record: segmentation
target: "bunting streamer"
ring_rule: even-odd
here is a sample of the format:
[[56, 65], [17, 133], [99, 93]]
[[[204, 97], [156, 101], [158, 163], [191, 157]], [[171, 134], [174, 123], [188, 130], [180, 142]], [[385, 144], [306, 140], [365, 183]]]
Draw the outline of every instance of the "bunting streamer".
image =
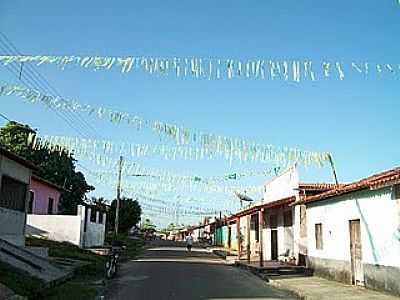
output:
[[[131, 184], [125, 180], [124, 185], [124, 190], [149, 194], [156, 194], [168, 192], [177, 194], [184, 193], [194, 193], [198, 192], [203, 193], [222, 193], [230, 195], [238, 191], [244, 191], [253, 193], [255, 192], [263, 192], [263, 186], [251, 185], [228, 185], [212, 183], [204, 184], [200, 184], [191, 181], [187, 182], [182, 182], [178, 185], [176, 181], [157, 182], [155, 183], [150, 181], [142, 182], [135, 181], [135, 184]], [[116, 176], [111, 174], [88, 171], [99, 183], [109, 184], [112, 183], [113, 188], [117, 184], [115, 180]]]
[[[135, 124], [137, 130], [146, 127], [156, 131], [158, 134], [167, 136], [171, 138], [179, 145], [188, 145], [190, 142], [199, 144], [200, 147], [196, 154], [201, 157], [202, 150], [205, 156], [211, 153], [224, 156], [231, 164], [235, 158], [241, 161], [257, 161], [261, 162], [268, 161], [274, 161], [282, 164], [291, 165], [296, 162], [306, 165], [315, 164], [322, 167], [326, 161], [327, 163], [331, 154], [327, 152], [314, 152], [284, 147], [275, 147], [271, 145], [262, 145], [245, 141], [241, 139], [226, 137], [203, 133], [157, 121], [154, 122], [146, 121], [136, 116], [131, 116], [130, 114], [118, 112], [99, 107], [100, 108], [93, 107], [89, 105], [83, 105], [78, 102], [40, 93], [39, 91], [16, 85], [4, 84], [0, 86], [0, 96], [8, 96], [15, 95], [27, 100], [30, 103], [40, 103], [53, 108], [87, 113], [90, 115], [94, 114], [101, 119], [106, 114], [111, 121], [119, 123], [125, 121], [129, 124]], [[103, 148], [108, 148], [112, 147], [111, 143], [102, 144]]]
[[311, 60], [283, 60], [279, 61], [259, 58], [243, 60], [228, 58], [205, 58], [185, 57], [181, 58], [175, 57], [166, 58], [139, 56], [113, 57], [91, 56], [60, 56], [40, 55], [36, 56], [24, 55], [13, 56], [5, 55], [0, 57], [0, 63], [6, 66], [12, 63], [32, 63], [38, 66], [46, 64], [58, 65], [63, 71], [67, 66], [75, 66], [96, 71], [101, 70], [109, 71], [115, 69], [123, 73], [139, 72], [152, 75], [214, 80], [242, 78], [249, 79], [259, 79], [280, 80], [298, 82], [306, 80], [314, 81], [334, 76], [340, 80], [344, 80], [346, 72], [354, 72], [358, 74], [368, 75], [368, 70], [375, 70], [379, 74], [385, 73], [394, 74], [400, 71], [400, 64], [393, 64], [389, 63], [375, 64], [364, 62], [352, 62], [347, 64], [337, 61], [312, 62]]
[[318, 166], [323, 166], [326, 161], [329, 161], [329, 153], [310, 152], [294, 149], [274, 147], [270, 145], [265, 146], [254, 144], [252, 147], [242, 143], [242, 147], [233, 147], [225, 142], [212, 148], [180, 146], [173, 147], [168, 145], [154, 145], [123, 143], [115, 143], [110, 141], [90, 139], [84, 139], [75, 137], [55, 136], [49, 136], [37, 137], [31, 134], [29, 142], [36, 144], [41, 143], [53, 146], [58, 145], [63, 147], [69, 151], [73, 151], [76, 153], [94, 153], [110, 155], [120, 155], [122, 154], [136, 158], [156, 156], [160, 156], [167, 160], [175, 160], [179, 158], [187, 160], [200, 160], [205, 159], [210, 160], [219, 157], [226, 159], [232, 164], [233, 160], [244, 162], [259, 162], [264, 163], [271, 161], [281, 166], [285, 166], [292, 165], [296, 162], [301, 162], [305, 165], [310, 165], [312, 162]]

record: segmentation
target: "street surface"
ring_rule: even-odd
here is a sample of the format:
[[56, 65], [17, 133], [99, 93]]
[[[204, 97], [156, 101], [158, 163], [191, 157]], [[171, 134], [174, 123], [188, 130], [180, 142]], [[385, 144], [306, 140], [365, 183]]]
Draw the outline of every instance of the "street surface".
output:
[[286, 292], [271, 286], [267, 283], [249, 272], [225, 264], [223, 260], [201, 248], [194, 248], [189, 254], [183, 244], [167, 241], [153, 241], [139, 259], [120, 266], [118, 277], [111, 281], [103, 299], [167, 300], [216, 299], [297, 299]]

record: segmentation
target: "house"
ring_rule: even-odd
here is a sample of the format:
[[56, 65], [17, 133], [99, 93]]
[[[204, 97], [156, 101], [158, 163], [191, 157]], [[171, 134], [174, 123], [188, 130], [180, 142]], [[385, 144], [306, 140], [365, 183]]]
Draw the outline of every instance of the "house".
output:
[[59, 204], [63, 188], [55, 184], [36, 175], [32, 175], [28, 203], [28, 214], [49, 215], [58, 214]]
[[228, 239], [223, 245], [233, 250], [237, 250], [240, 259], [247, 259], [248, 262], [253, 261], [259, 261], [261, 265], [266, 261], [285, 260], [293, 264], [301, 265], [305, 265], [307, 252], [306, 210], [305, 205], [301, 204], [295, 205], [301, 199], [306, 196], [316, 195], [331, 190], [335, 184], [317, 183], [307, 184], [299, 182], [297, 167], [293, 166], [281, 175], [271, 181], [266, 183], [264, 187], [264, 196], [261, 201], [250, 205], [240, 210], [227, 218], [226, 224], [222, 228], [222, 240]]
[[24, 159], [1, 147], [0, 148], [0, 239], [2, 239], [17, 246], [25, 246], [25, 231], [27, 202], [32, 172], [36, 167]]
[[307, 207], [307, 243], [308, 247], [307, 266], [313, 270], [315, 274], [331, 279], [351, 284], [364, 286], [375, 289], [386, 290], [400, 295], [400, 168], [395, 168], [363, 179], [350, 184], [343, 185], [321, 194], [307, 197], [301, 201]]

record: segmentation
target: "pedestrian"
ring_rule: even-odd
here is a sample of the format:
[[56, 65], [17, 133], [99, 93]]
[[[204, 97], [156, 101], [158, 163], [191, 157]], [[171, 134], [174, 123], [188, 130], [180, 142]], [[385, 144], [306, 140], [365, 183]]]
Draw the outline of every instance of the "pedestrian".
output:
[[193, 238], [191, 233], [186, 237], [186, 241], [187, 247], [188, 252], [191, 252], [192, 247], [193, 243]]

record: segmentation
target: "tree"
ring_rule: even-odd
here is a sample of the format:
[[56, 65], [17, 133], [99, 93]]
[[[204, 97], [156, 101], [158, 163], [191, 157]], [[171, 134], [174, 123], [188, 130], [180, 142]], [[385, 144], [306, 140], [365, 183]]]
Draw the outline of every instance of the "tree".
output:
[[[130, 198], [123, 197], [120, 201], [119, 220], [119, 232], [123, 233], [127, 233], [133, 226], [139, 222], [142, 211], [140, 205], [137, 200], [134, 200]], [[108, 218], [109, 222], [108, 223], [108, 229], [110, 230], [115, 227], [115, 217], [117, 200], [113, 200], [109, 211]]]
[[67, 214], [76, 214], [78, 205], [84, 203], [85, 194], [95, 188], [87, 183], [83, 174], [75, 170], [75, 165], [76, 161], [72, 154], [68, 153], [60, 147], [52, 147], [51, 151], [49, 148], [33, 149], [28, 140], [30, 134], [35, 136], [36, 132], [30, 126], [11, 121], [4, 127], [0, 129], [0, 145], [18, 155], [23, 157], [38, 167], [38, 169], [35, 174], [47, 180], [64, 188], [61, 198], [60, 205], [60, 212]]
[[146, 218], [143, 223], [142, 225], [142, 229], [146, 231], [156, 230], [156, 226], [150, 219]]

